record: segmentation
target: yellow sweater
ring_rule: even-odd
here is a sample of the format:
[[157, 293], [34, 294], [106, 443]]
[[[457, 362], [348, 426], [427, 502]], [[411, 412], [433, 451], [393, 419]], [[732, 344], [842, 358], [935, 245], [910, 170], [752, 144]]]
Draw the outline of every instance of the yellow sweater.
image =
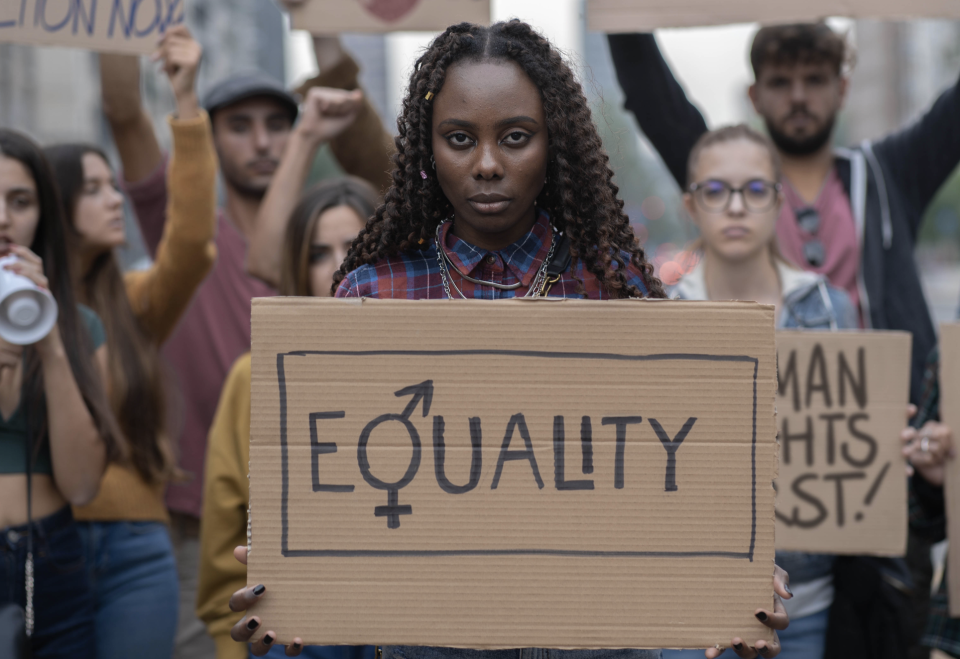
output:
[[[158, 345], [162, 344], [172, 331], [216, 259], [215, 235], [216, 223], [216, 186], [217, 164], [208, 115], [201, 111], [201, 116], [191, 120], [168, 119], [173, 134], [173, 148], [168, 171], [169, 197], [165, 229], [152, 268], [126, 273], [124, 279], [128, 299], [140, 325]], [[165, 483], [149, 484], [131, 467], [109, 465], [102, 480], [98, 496], [89, 505], [74, 508], [75, 518], [86, 521], [169, 521], [163, 498]]]
[[234, 547], [247, 545], [247, 512], [249, 497], [248, 471], [249, 467], [251, 358], [249, 352], [237, 360], [226, 379], [208, 439], [204, 484], [200, 540], [200, 565], [197, 595], [197, 616], [206, 623], [208, 631], [215, 641], [218, 659], [246, 659], [247, 645], [232, 641], [229, 634], [231, 628], [243, 615], [229, 610], [228, 602], [232, 593], [246, 585], [246, 567], [238, 562], [233, 555]]

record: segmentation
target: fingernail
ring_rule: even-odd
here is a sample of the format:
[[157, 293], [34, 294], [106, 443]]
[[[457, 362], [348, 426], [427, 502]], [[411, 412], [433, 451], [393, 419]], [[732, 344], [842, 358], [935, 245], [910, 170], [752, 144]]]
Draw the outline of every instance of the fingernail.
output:
[[793, 593], [789, 586], [790, 585], [785, 584], [784, 587], [784, 589], [787, 593], [789, 595], [792, 597], [793, 597]]
[[736, 643], [738, 644], [734, 644], [733, 647], [736, 651], [740, 651], [744, 648], [743, 647], [742, 643]]
[[262, 641], [264, 645], [270, 645], [274, 640], [274, 638], [269, 634], [268, 634], [263, 637]]
[[260, 624], [258, 620], [254, 619], [250, 619], [246, 626], [249, 630], [253, 630], [257, 628]]
[[760, 622], [765, 622], [768, 618], [767, 614], [762, 611], [755, 614], [758, 620], [762, 621]]
[[292, 647], [295, 649], [299, 650], [301, 646], [301, 643], [297, 642], [298, 643], [293, 643]]
[[260, 596], [265, 590], [265, 586], [261, 584], [256, 586], [253, 590], [253, 594], [256, 596]]

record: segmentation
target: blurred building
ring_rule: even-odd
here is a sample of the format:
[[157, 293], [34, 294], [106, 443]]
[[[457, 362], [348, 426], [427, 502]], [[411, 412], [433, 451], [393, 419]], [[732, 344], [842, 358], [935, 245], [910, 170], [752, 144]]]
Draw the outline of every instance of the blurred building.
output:
[[845, 137], [852, 142], [879, 137], [917, 118], [945, 88], [954, 84], [960, 71], [960, 22], [926, 20], [896, 23], [867, 20], [857, 20], [854, 30], [856, 61], [851, 77], [851, 87], [846, 111]]

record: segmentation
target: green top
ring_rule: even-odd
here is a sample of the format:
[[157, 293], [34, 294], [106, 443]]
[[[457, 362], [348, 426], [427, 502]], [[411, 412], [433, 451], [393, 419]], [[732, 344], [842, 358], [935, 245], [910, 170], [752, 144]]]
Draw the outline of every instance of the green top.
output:
[[[23, 392], [21, 389], [21, 399], [16, 409], [8, 420], [0, 416], [0, 474], [9, 474], [26, 473], [27, 463], [27, 433], [26, 418], [23, 412]], [[105, 343], [105, 332], [102, 322], [94, 311], [83, 305], [78, 305], [80, 317], [92, 342], [91, 353]], [[44, 436], [42, 445], [33, 466], [33, 473], [52, 475], [52, 463], [49, 443]]]

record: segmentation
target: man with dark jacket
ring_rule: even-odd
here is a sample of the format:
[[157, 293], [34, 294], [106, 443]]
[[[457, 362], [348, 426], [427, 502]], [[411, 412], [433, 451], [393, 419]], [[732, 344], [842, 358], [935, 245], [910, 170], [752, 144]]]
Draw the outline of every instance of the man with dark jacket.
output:
[[[757, 33], [750, 54], [756, 80], [748, 92], [755, 109], [761, 115], [782, 159], [785, 202], [778, 223], [778, 237], [783, 254], [802, 268], [826, 275], [834, 286], [846, 290], [859, 309], [862, 326], [869, 328], [906, 330], [913, 334], [911, 401], [918, 401], [925, 360], [937, 339], [925, 301], [913, 253], [921, 219], [932, 198], [960, 161], [960, 82], [943, 93], [928, 112], [913, 125], [891, 135], [847, 149], [831, 146], [834, 123], [845, 99], [848, 82], [845, 69], [849, 54], [844, 40], [824, 23], [764, 27]], [[622, 34], [608, 37], [612, 56], [629, 109], [683, 190], [686, 186], [687, 158], [695, 142], [708, 129], [700, 112], [690, 103], [664, 60], [652, 34]]]

